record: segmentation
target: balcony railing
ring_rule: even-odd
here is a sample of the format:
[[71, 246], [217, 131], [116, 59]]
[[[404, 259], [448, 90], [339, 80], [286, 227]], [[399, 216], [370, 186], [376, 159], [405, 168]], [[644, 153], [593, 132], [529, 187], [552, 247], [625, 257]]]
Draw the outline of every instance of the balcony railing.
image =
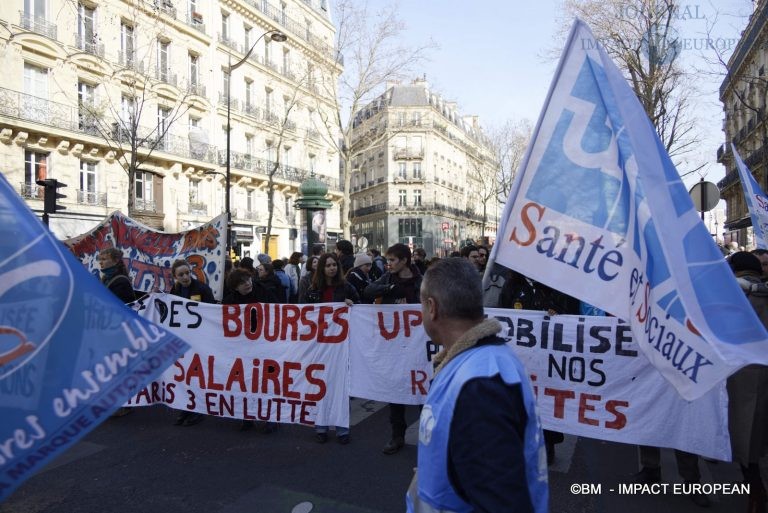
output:
[[225, 35], [218, 33], [218, 41], [229, 48], [238, 52], [242, 53], [242, 50], [240, 44], [232, 39], [231, 36]]
[[107, 193], [102, 193], [94, 192], [90, 191], [78, 190], [77, 193], [77, 203], [82, 204], [97, 206], [107, 206]]
[[172, 4], [171, 0], [155, 0], [155, 5], [159, 11], [175, 19], [177, 15], [177, 10]]
[[208, 216], [208, 207], [206, 203], [200, 202], [189, 202], [188, 207], [188, 213], [194, 215]]
[[124, 67], [135, 71], [139, 73], [144, 73], [144, 63], [138, 60], [136, 56], [135, 52], [118, 51], [118, 64]]
[[310, 128], [306, 130], [306, 133], [309, 138], [316, 139], [320, 139], [320, 133], [317, 129]]
[[22, 28], [42, 35], [54, 40], [57, 40], [57, 26], [41, 17], [33, 16], [20, 11], [20, 24]]
[[24, 198], [39, 199], [43, 200], [44, 196], [44, 188], [39, 186], [36, 184], [24, 183], [20, 183], [19, 190], [20, 195]]
[[206, 33], [202, 14], [197, 12], [187, 12], [187, 15], [185, 19], [185, 23], [195, 29], [204, 34]]
[[258, 221], [260, 217], [259, 213], [255, 211], [246, 210], [242, 212], [243, 216], [243, 219], [249, 220]]
[[272, 125], [276, 125], [279, 123], [279, 119], [277, 115], [267, 109], [265, 109], [263, 113], [263, 120], [267, 123]]
[[[271, 160], [254, 157], [252, 155], [230, 151], [230, 166], [235, 169], [243, 170], [268, 176], [272, 172], [275, 163]], [[305, 169], [280, 164], [275, 173], [274, 178], [295, 182], [302, 182], [310, 176], [311, 172]], [[328, 177], [324, 175], [316, 174], [315, 178], [328, 185], [331, 190], [339, 191], [339, 184], [338, 179]], [[221, 167], [226, 165], [226, 151], [218, 151], [218, 163]]]
[[89, 38], [83, 35], [75, 33], [75, 37], [76, 43], [76, 47], [83, 52], [103, 58], [104, 56], [104, 47], [103, 43], [99, 43], [95, 41], [93, 37]]
[[134, 210], [138, 211], [151, 212], [156, 212], [156, 204], [154, 200], [146, 200], [139, 198], [134, 198]]
[[289, 66], [283, 65], [285, 66], [282, 66], [280, 71], [282, 75], [289, 79], [289, 80], [296, 81], [297, 77], [296, 73], [294, 73], [290, 66]]
[[247, 103], [244, 107], [244, 111], [245, 113], [254, 117], [259, 118], [260, 116], [260, 109], [256, 106], [252, 104]]
[[423, 159], [424, 155], [423, 149], [407, 148], [396, 148], [394, 154], [394, 160], [409, 159]]
[[165, 68], [157, 67], [155, 71], [155, 79], [159, 81], [173, 86], [177, 86], [177, 76], [171, 72], [170, 68]]
[[187, 93], [203, 97], [206, 97], [206, 89], [204, 85], [198, 82], [192, 82], [187, 84]]
[[418, 203], [410, 205], [401, 205], [397, 203], [382, 203], [366, 207], [355, 209], [352, 214], [354, 218], [388, 210], [399, 212], [408, 211], [427, 212], [432, 211], [451, 215], [457, 218], [477, 221], [482, 222], [482, 215], [476, 213], [470, 209], [462, 209], [436, 202], [423, 202], [418, 199]]

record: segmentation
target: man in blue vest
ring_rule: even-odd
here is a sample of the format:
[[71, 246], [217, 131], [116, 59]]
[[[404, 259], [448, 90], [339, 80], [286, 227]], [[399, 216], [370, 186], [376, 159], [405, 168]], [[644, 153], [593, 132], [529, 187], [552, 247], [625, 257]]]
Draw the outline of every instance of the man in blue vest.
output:
[[546, 512], [548, 508], [547, 464], [542, 432], [535, 406], [535, 398], [524, 368], [504, 339], [498, 336], [502, 326], [494, 319], [484, 319], [482, 289], [475, 265], [462, 258], [448, 258], [431, 265], [423, 279], [420, 292], [424, 327], [431, 340], [442, 345], [443, 349], [432, 361], [438, 366], [420, 419], [418, 454], [418, 469], [407, 495], [408, 512]]

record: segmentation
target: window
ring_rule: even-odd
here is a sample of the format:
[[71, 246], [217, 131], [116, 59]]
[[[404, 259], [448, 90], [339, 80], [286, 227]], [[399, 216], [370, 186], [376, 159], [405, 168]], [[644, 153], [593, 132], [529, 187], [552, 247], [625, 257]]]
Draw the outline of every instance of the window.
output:
[[95, 88], [93, 85], [80, 81], [78, 84], [78, 103], [79, 107], [78, 112], [78, 128], [81, 130], [95, 130], [97, 125], [94, 115], [93, 110], [95, 102]]
[[192, 87], [197, 87], [199, 83], [199, 55], [189, 53], [189, 82]]
[[254, 211], [255, 201], [255, 197], [254, 190], [249, 188], [246, 192], [246, 209], [249, 213]]
[[229, 14], [222, 11], [221, 16], [221, 36], [224, 41], [229, 41]]
[[249, 157], [253, 155], [254, 151], [253, 143], [253, 139], [254, 139], [252, 135], [247, 135], [245, 136], [246, 144], [246, 153]]
[[[403, 127], [406, 123], [406, 113], [404, 112], [399, 112], [398, 115], [398, 120], [397, 125]], [[405, 145], [402, 146], [405, 147]]]
[[224, 99], [226, 101], [230, 92], [230, 74], [225, 70], [223, 70], [223, 92], [222, 96]]
[[252, 27], [248, 26], [249, 25], [244, 25], [244, 44], [243, 51], [247, 53], [250, 48], [251, 44], [252, 32]]
[[420, 190], [415, 190], [414, 193], [414, 206], [421, 206], [422, 202], [422, 191]]
[[24, 65], [24, 90], [25, 94], [21, 96], [21, 109], [23, 116], [27, 119], [38, 122], [47, 123], [50, 117], [50, 107], [47, 100], [48, 96], [48, 71], [49, 70], [26, 63]]
[[265, 110], [267, 114], [267, 116], [271, 115], [272, 111], [272, 100], [273, 92], [272, 90], [267, 88], [265, 91]]
[[406, 206], [407, 204], [407, 191], [402, 189], [398, 191], [399, 197], [399, 206]]
[[398, 235], [400, 238], [409, 237], [422, 237], [422, 220], [419, 218], [408, 218], [404, 219], [398, 219]]
[[78, 4], [78, 18], [77, 22], [78, 26], [78, 30], [77, 34], [78, 38], [78, 44], [79, 48], [84, 49], [92, 48], [96, 41], [97, 37], [95, 27], [95, 10], [82, 4]]
[[189, 128], [197, 127], [199, 126], [200, 118], [195, 117], [191, 115], [189, 117]]
[[285, 2], [281, 2], [281, 16], [280, 14], [281, 20], [281, 24], [286, 26], [287, 22], [287, 6]]
[[126, 66], [130, 66], [134, 64], [135, 50], [135, 34], [134, 27], [124, 22], [121, 22], [121, 56], [120, 63]]
[[248, 111], [252, 108], [253, 104], [253, 81], [249, 79], [245, 79], [245, 102], [246, 110]]
[[271, 63], [271, 49], [270, 38], [266, 37], [264, 39], [264, 52], [265, 64], [269, 66]]
[[407, 177], [406, 164], [405, 162], [402, 162], [398, 163], [398, 177], [401, 178], [405, 179]]
[[170, 48], [170, 43], [166, 41], [158, 41], [157, 52], [157, 79], [167, 82], [169, 78]]
[[124, 128], [129, 128], [133, 125], [134, 121], [135, 109], [135, 100], [131, 97], [123, 95], [121, 99], [121, 118], [122, 124]]
[[199, 193], [199, 188], [200, 180], [189, 180], [189, 203], [199, 203], [200, 194]]
[[414, 162], [413, 165], [413, 177], [416, 179], [420, 179], [422, 178], [421, 173], [421, 162]]
[[283, 74], [287, 74], [290, 73], [291, 69], [290, 58], [290, 54], [289, 50], [284, 48], [283, 50], [282, 63], [282, 70]]
[[47, 0], [24, 0], [24, 15], [32, 17], [42, 19], [46, 19], [46, 8]]
[[412, 125], [417, 126], [421, 126], [421, 112], [413, 112], [412, 115], [411, 121]]
[[168, 131], [170, 123], [171, 109], [162, 107], [158, 107], [157, 114], [157, 137], [158, 143], [157, 147], [161, 149], [165, 149], [169, 138], [168, 135]]
[[152, 204], [153, 196], [153, 174], [143, 171], [137, 171], [135, 174], [135, 190], [136, 208], [143, 210], [154, 210], [154, 205]]
[[80, 179], [79, 199], [81, 203], [92, 204], [97, 204], [97, 170], [96, 163], [83, 160], [80, 160], [80, 172], [79, 181]]
[[[36, 184], [34, 183], [38, 180], [43, 180], [48, 178], [48, 154], [44, 153], [27, 150], [25, 153], [25, 184], [34, 189]], [[40, 194], [42, 198], [42, 188]]]

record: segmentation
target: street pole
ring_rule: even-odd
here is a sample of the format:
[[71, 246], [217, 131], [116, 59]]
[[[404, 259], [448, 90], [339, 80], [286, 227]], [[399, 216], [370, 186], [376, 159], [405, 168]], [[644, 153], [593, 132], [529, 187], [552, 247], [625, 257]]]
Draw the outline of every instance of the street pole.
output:
[[225, 184], [226, 191], [225, 202], [225, 209], [227, 216], [226, 239], [226, 248], [227, 256], [229, 256], [232, 248], [232, 232], [231, 228], [232, 222], [230, 205], [231, 165], [230, 157], [231, 121], [231, 92], [232, 72], [243, 64], [251, 54], [260, 40], [269, 34], [271, 39], [276, 42], [283, 42], [287, 40], [287, 36], [278, 30], [271, 30], [264, 33], [256, 39], [248, 51], [243, 58], [233, 65], [231, 61], [231, 53], [228, 53], [227, 82], [227, 101], [226, 105], [227, 109], [226, 140], [226, 161]]

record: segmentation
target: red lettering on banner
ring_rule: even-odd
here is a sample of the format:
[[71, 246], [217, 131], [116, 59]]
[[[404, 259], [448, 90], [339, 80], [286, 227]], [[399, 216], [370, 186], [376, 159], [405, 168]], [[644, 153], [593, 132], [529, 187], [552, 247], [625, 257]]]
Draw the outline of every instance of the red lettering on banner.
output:
[[538, 217], [537, 221], [541, 221], [546, 208], [534, 202], [530, 202], [523, 206], [520, 213], [523, 226], [528, 230], [528, 237], [522, 241], [518, 238], [517, 231], [517, 227], [513, 228], [510, 238], [510, 241], [512, 241], [523, 247], [528, 246], [534, 242], [536, 238], [536, 229], [529, 215], [528, 210], [533, 209], [538, 212]]
[[386, 340], [392, 340], [400, 336], [401, 316], [404, 335], [406, 337], [411, 337], [411, 327], [415, 327], [422, 324], [422, 315], [420, 310], [406, 310], [402, 311], [392, 311], [393, 327], [391, 331], [387, 330], [384, 320], [384, 312], [377, 312], [378, 327], [380, 335]]
[[213, 390], [223, 390], [224, 388], [223, 384], [216, 382], [214, 378], [214, 361], [215, 359], [214, 355], [209, 355], [207, 360], [208, 366], [208, 379], [207, 388]]
[[426, 396], [427, 392], [426, 388], [424, 384], [427, 380], [428, 376], [424, 371], [420, 370], [410, 370], [411, 380], [411, 391], [412, 395], [417, 395], [417, 388], [418, 390], [418, 395]]
[[169, 291], [171, 287], [172, 279], [171, 269], [167, 267], [163, 267], [148, 263], [142, 262], [138, 260], [134, 260], [130, 262], [130, 267], [137, 272], [133, 282], [135, 289], [144, 281], [146, 276], [151, 276], [154, 283], [154, 290]]
[[182, 247], [180, 252], [193, 251], [204, 249], [211, 250], [216, 247], [219, 234], [218, 230], [215, 226], [210, 225], [191, 230], [184, 234]]
[[[298, 336], [300, 313], [300, 309], [293, 305], [283, 305], [283, 311], [280, 337], [284, 340], [296, 341]], [[290, 335], [288, 332], [290, 327]]]
[[189, 386], [193, 377], [197, 377], [199, 382], [198, 387], [205, 389], [205, 378], [202, 363], [199, 355], [196, 352], [193, 357], [189, 367], [187, 371], [185, 383]]
[[240, 319], [240, 305], [222, 305], [222, 328], [224, 337], [235, 337], [239, 336], [242, 330], [242, 322]]
[[[245, 305], [222, 305], [222, 331], [225, 338], [233, 338], [244, 336], [250, 340], [263, 339], [268, 342], [305, 341], [334, 344], [344, 342], [349, 336], [348, 306], [339, 307], [306, 305], [300, 309], [294, 305], [252, 303]], [[418, 317], [408, 322], [411, 327], [420, 324], [420, 312]], [[317, 310], [317, 323], [310, 317]], [[305, 331], [299, 335], [300, 330]]]
[[291, 390], [291, 386], [293, 385], [294, 381], [291, 375], [291, 371], [301, 370], [301, 364], [296, 362], [292, 362], [286, 361], [283, 365], [283, 396], [295, 399], [300, 399], [300, 395], [298, 392]]
[[301, 335], [300, 338], [301, 341], [311, 341], [315, 339], [318, 331], [317, 324], [308, 317], [308, 314], [314, 311], [314, 306], [308, 305], [310, 306], [304, 306], [301, 310], [301, 321], [304, 326], [308, 326], [310, 328], [309, 332]]
[[272, 382], [274, 386], [274, 395], [281, 395], [281, 391], [279, 379], [280, 370], [280, 366], [277, 361], [269, 359], [265, 359], [263, 363], [261, 386], [261, 393], [269, 393], [268, 388], [268, 382]]
[[606, 411], [614, 415], [614, 420], [608, 421], [604, 424], [606, 428], [619, 430], [625, 427], [627, 422], [627, 419], [623, 412], [620, 411], [616, 408], [620, 407], [629, 408], [629, 401], [610, 400], [606, 402]]
[[349, 310], [348, 306], [333, 309], [332, 316], [332, 320], [334, 324], [341, 327], [341, 331], [337, 335], [333, 336], [326, 335], [325, 333], [318, 337], [318, 342], [323, 343], [340, 343], [346, 340], [348, 335], [348, 321], [343, 315], [347, 314]]
[[394, 326], [392, 331], [388, 331], [384, 325], [384, 312], [377, 312], [378, 316], [378, 324], [380, 335], [386, 340], [391, 340], [395, 338], [399, 332], [400, 328], [400, 318], [397, 311], [393, 311]]
[[201, 283], [208, 283], [208, 278], [204, 271], [206, 260], [202, 255], [188, 255], [186, 258], [191, 267], [192, 271]]
[[599, 425], [599, 421], [594, 419], [589, 418], [585, 415], [587, 411], [595, 411], [595, 406], [587, 403], [588, 401], [593, 400], [601, 401], [601, 395], [589, 394], [580, 394], [579, 404], [578, 411], [578, 422], [581, 423], [591, 425]]
[[403, 318], [404, 331], [406, 337], [411, 337], [411, 327], [421, 326], [422, 322], [422, 315], [421, 311], [415, 310], [406, 310], [402, 312]]
[[239, 384], [240, 390], [242, 392], [246, 392], [247, 388], [246, 388], [243, 364], [241, 358], [236, 358], [230, 370], [225, 387], [226, 390], [231, 390], [234, 383]]
[[575, 392], [568, 390], [561, 390], [545, 387], [544, 392], [545, 395], [554, 397], [555, 402], [553, 415], [554, 413], [555, 418], [564, 418], [564, 408], [566, 399], [571, 399], [575, 397]]
[[310, 401], [319, 401], [326, 396], [326, 385], [323, 379], [315, 377], [312, 372], [316, 371], [321, 372], [325, 370], [325, 364], [310, 364], [305, 371], [305, 375], [307, 382], [318, 387], [318, 392], [313, 394], [305, 393], [304, 399]]

